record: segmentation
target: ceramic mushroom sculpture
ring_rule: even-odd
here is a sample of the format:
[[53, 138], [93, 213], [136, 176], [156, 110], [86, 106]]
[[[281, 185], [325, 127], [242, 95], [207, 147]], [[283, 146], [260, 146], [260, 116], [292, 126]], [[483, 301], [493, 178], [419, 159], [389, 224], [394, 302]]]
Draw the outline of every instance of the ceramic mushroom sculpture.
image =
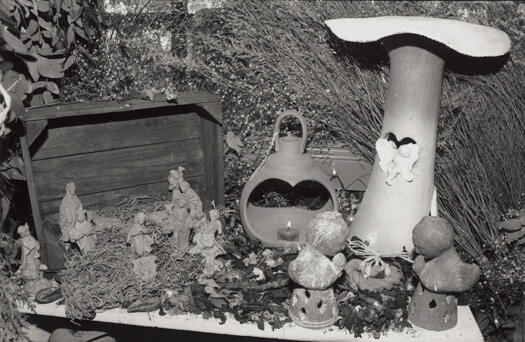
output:
[[328, 27], [339, 39], [356, 43], [381, 42], [390, 57], [390, 78], [381, 134], [376, 144], [378, 153], [363, 200], [352, 224], [352, 235], [369, 242], [371, 248], [385, 254], [400, 253], [404, 246], [410, 253], [413, 249], [411, 235], [412, 229], [424, 216], [428, 215], [434, 187], [434, 167], [437, 129], [441, 94], [443, 70], [448, 53], [455, 51], [471, 58], [498, 57], [508, 53], [511, 45], [510, 39], [504, 32], [488, 27], [453, 20], [421, 17], [392, 17], [332, 19], [325, 22]]
[[462, 292], [468, 290], [476, 284], [479, 278], [480, 270], [477, 265], [467, 264], [461, 260], [454, 247], [454, 230], [445, 218], [426, 216], [413, 228], [413, 241], [416, 253], [420, 254], [414, 260], [413, 268], [420, 281], [409, 304], [409, 319], [412, 323], [425, 329], [439, 331], [453, 328], [457, 322], [457, 299], [452, 293]]

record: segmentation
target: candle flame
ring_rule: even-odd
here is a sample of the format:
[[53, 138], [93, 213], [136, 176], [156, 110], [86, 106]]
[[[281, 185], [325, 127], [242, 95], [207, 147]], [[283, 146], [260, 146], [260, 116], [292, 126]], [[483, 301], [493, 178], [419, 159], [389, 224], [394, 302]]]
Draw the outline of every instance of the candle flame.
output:
[[288, 221], [287, 223], [287, 227], [288, 229], [291, 228], [291, 221]]

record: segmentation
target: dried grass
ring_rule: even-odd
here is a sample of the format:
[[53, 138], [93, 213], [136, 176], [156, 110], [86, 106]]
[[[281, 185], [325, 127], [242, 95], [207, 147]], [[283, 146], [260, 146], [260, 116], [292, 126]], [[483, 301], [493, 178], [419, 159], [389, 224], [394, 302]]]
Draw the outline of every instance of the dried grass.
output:
[[[131, 251], [126, 244], [126, 232], [115, 228], [110, 229], [97, 233], [97, 244], [94, 250], [84, 255], [77, 253], [68, 258], [62, 277], [62, 290], [66, 306], [66, 316], [75, 319], [79, 319], [92, 317], [95, 311], [128, 305], [134, 301], [161, 295], [164, 289], [179, 290], [192, 283], [200, 273], [202, 269], [200, 257], [181, 253], [174, 247], [169, 236], [163, 232], [161, 227], [153, 224], [148, 224], [147, 227], [154, 241], [152, 248], [152, 254], [156, 256], [157, 275], [153, 283], [146, 284], [142, 283], [134, 276]], [[140, 211], [149, 212], [163, 209], [166, 202], [159, 197], [145, 196], [127, 198], [117, 206], [114, 210], [106, 211], [105, 215], [120, 218], [129, 228], [135, 214]]]

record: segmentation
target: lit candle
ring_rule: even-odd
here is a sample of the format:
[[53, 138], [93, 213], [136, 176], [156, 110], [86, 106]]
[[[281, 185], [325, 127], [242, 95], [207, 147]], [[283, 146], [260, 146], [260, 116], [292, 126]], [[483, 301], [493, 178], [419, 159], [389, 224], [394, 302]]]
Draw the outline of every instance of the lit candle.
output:
[[281, 240], [290, 241], [294, 241], [298, 240], [299, 234], [299, 230], [291, 227], [291, 221], [288, 221], [286, 227], [278, 229], [278, 238]]

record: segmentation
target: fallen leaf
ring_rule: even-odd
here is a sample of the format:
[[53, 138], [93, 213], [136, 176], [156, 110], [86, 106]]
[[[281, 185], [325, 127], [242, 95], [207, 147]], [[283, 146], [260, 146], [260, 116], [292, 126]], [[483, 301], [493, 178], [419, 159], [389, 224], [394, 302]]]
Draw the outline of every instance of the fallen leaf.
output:
[[244, 146], [244, 145], [239, 137], [234, 135], [234, 133], [230, 131], [228, 131], [226, 135], [226, 142], [228, 147], [238, 152], [240, 152], [242, 147]]

